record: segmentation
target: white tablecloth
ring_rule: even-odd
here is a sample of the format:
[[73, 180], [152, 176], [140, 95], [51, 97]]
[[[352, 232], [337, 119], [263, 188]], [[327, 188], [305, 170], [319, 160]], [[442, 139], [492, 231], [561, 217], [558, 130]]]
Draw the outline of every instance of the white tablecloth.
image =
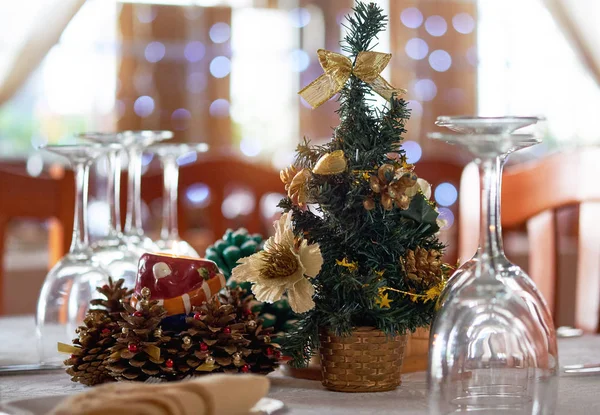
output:
[[[296, 415], [389, 414], [414, 415], [427, 413], [425, 401], [426, 387], [423, 373], [403, 375], [403, 385], [395, 391], [369, 394], [355, 394], [331, 392], [324, 389], [319, 382], [290, 378], [276, 372], [269, 375], [271, 382], [270, 397], [283, 401], [289, 409], [288, 413]], [[62, 371], [45, 374], [0, 376], [0, 403], [19, 398], [53, 395], [61, 395], [75, 393], [84, 389], [82, 385], [71, 382], [69, 376]], [[584, 376], [560, 376], [559, 393], [557, 414], [573, 415], [582, 414], [600, 414], [600, 374]], [[0, 318], [0, 365], [15, 363], [29, 363], [35, 360], [34, 326], [32, 317], [19, 317], [15, 318]], [[580, 363], [600, 362], [600, 336], [584, 336], [584, 337], [559, 340], [559, 350], [561, 365]]]

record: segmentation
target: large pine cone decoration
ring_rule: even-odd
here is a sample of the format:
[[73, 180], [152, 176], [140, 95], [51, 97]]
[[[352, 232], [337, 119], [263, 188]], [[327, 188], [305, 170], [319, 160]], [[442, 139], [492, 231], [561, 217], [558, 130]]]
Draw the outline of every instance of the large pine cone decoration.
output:
[[66, 372], [72, 376], [71, 380], [86, 385], [91, 386], [113, 380], [106, 366], [106, 359], [109, 355], [109, 348], [116, 343], [112, 336], [114, 332], [118, 329], [118, 325], [113, 321], [105, 310], [90, 310], [84, 320], [84, 325], [77, 329], [78, 337], [72, 341], [74, 345], [80, 352], [72, 354], [70, 358], [65, 360], [64, 363], [68, 367]]
[[439, 283], [444, 275], [443, 268], [442, 253], [437, 250], [427, 250], [421, 247], [417, 247], [414, 251], [409, 249], [404, 257], [403, 262], [407, 278], [410, 284], [416, 287], [423, 289], [429, 288]]
[[278, 345], [270, 342], [272, 329], [262, 329], [261, 322], [249, 308], [253, 296], [247, 296], [244, 290], [236, 288], [200, 307], [196, 307], [192, 316], [187, 318], [186, 322], [190, 328], [179, 335], [180, 345], [170, 343], [164, 349], [166, 358], [172, 361], [173, 369], [179, 373], [198, 375], [213, 372], [238, 373], [238, 372], [269, 373], [277, 367], [279, 356]]
[[161, 330], [157, 330], [162, 320], [167, 314], [166, 310], [155, 301], [150, 301], [146, 298], [142, 298], [138, 303], [140, 310], [136, 310], [128, 304], [123, 304], [125, 311], [120, 314], [122, 319], [118, 322], [121, 328], [121, 333], [115, 334], [116, 343], [110, 350], [110, 355], [107, 360], [110, 373], [116, 380], [134, 380], [143, 381], [152, 376], [156, 376], [161, 373], [160, 366], [164, 364], [165, 360], [161, 355], [159, 345], [171, 339], [162, 335]]

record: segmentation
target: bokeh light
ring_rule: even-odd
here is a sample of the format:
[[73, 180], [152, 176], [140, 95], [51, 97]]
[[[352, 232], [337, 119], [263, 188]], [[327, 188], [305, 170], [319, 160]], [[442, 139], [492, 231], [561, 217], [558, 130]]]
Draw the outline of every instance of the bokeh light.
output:
[[209, 36], [211, 40], [215, 43], [223, 43], [229, 40], [231, 33], [231, 29], [228, 23], [222, 22], [217, 22], [210, 28], [209, 32]]
[[437, 87], [435, 83], [430, 79], [420, 79], [415, 82], [414, 87], [414, 91], [416, 98], [420, 101], [430, 101], [434, 99], [437, 94]]
[[281, 209], [277, 207], [278, 203], [286, 196], [280, 193], [268, 193], [263, 196], [260, 202], [260, 211], [263, 217], [269, 220], [273, 220], [275, 215], [281, 212]]
[[184, 108], [180, 108], [172, 112], [171, 119], [172, 125], [174, 130], [181, 131], [185, 130], [189, 128], [189, 124], [191, 120], [191, 115], [190, 111]]
[[145, 5], [137, 5], [135, 8], [138, 21], [145, 24], [153, 22], [157, 16], [157, 9], [149, 5]]
[[307, 53], [303, 50], [299, 49], [296, 49], [291, 52], [292, 70], [296, 72], [301, 72], [305, 71], [308, 67], [310, 63], [310, 59]]
[[210, 72], [214, 77], [219, 78], [223, 78], [230, 74], [231, 66], [231, 62], [227, 57], [223, 56], [217, 56], [211, 61], [210, 66]]
[[36, 177], [40, 175], [43, 169], [43, 165], [44, 165], [42, 156], [39, 152], [35, 152], [30, 155], [27, 159], [26, 166], [26, 170], [29, 175], [33, 177]]
[[187, 188], [185, 192], [186, 199], [191, 206], [196, 208], [200, 208], [205, 206], [209, 204], [210, 200], [210, 189], [206, 184], [202, 183], [194, 183]]
[[405, 49], [406, 54], [411, 58], [416, 60], [420, 60], [426, 57], [429, 51], [428, 44], [423, 39], [414, 37], [416, 38], [409, 39], [406, 44]]
[[470, 14], [462, 12], [457, 14], [453, 17], [452, 22], [454, 28], [458, 33], [465, 34], [469, 34], [474, 30], [475, 26], [475, 20]]
[[425, 28], [428, 33], [436, 38], [445, 34], [447, 30], [447, 24], [444, 18], [438, 15], [434, 15], [427, 18], [425, 22]]
[[457, 200], [458, 194], [456, 187], [452, 184], [447, 182], [445, 182], [438, 185], [435, 189], [434, 196], [437, 203], [442, 206], [450, 206], [454, 204]]
[[163, 43], [157, 41], [153, 41], [148, 44], [145, 49], [144, 55], [147, 61], [153, 63], [159, 62], [165, 55], [166, 49]]
[[201, 60], [205, 55], [206, 49], [203, 43], [199, 41], [191, 41], [186, 44], [184, 51], [184, 55], [186, 59], [190, 62], [197, 62]]
[[191, 164], [197, 161], [197, 154], [194, 150], [190, 152], [182, 155], [178, 157], [176, 161], [179, 166], [182, 166], [186, 165]]
[[407, 106], [411, 111], [411, 118], [419, 117], [422, 116], [423, 112], [423, 107], [421, 103], [415, 100], [408, 100], [407, 102]]
[[186, 86], [189, 91], [193, 93], [199, 93], [204, 91], [207, 85], [206, 73], [198, 72], [193, 72], [188, 75], [187, 79]]
[[290, 10], [289, 15], [290, 20], [292, 27], [300, 28], [304, 27], [309, 24], [311, 19], [311, 15], [309, 11], [305, 8], [297, 8]]
[[143, 118], [147, 117], [153, 113], [155, 106], [154, 100], [148, 96], [140, 96], [135, 100], [134, 105], [134, 112], [139, 116]]
[[441, 228], [441, 230], [445, 230], [450, 228], [454, 223], [455, 219], [453, 212], [448, 208], [444, 207], [440, 207], [442, 208], [438, 208], [438, 219], [445, 222], [445, 223]]
[[428, 58], [430, 66], [437, 72], [443, 72], [447, 71], [450, 67], [452, 63], [452, 59], [449, 53], [444, 50], [439, 49], [432, 52]]
[[240, 149], [243, 154], [250, 157], [254, 157], [261, 153], [262, 147], [262, 143], [254, 137], [244, 137], [240, 143]]
[[417, 28], [422, 25], [423, 19], [423, 15], [419, 9], [413, 7], [409, 7], [411, 8], [404, 9], [401, 13], [400, 17], [401, 21], [406, 27], [411, 28]]
[[414, 141], [409, 140], [402, 143], [402, 148], [405, 152], [407, 159], [407, 163], [413, 164], [419, 161], [422, 155], [422, 148], [418, 143]]
[[236, 189], [224, 199], [221, 208], [223, 216], [229, 219], [235, 218], [239, 216], [245, 216], [250, 214], [254, 210], [255, 202], [255, 196], [249, 189]]
[[230, 110], [230, 104], [228, 100], [222, 98], [213, 101], [210, 105], [209, 110], [210, 115], [217, 118], [224, 118], [229, 116]]

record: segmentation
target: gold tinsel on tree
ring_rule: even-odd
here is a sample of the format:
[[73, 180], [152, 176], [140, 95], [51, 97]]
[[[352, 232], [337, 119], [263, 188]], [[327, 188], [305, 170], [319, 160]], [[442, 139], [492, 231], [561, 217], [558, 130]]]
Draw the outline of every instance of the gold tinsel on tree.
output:
[[154, 300], [147, 300], [151, 292], [145, 287], [142, 291], [142, 297], [138, 304], [138, 311], [124, 302], [125, 311], [120, 313], [121, 319], [117, 322], [121, 328], [121, 333], [115, 334], [116, 344], [110, 348], [110, 355], [107, 360], [111, 376], [118, 380], [135, 380], [142, 381], [161, 372], [160, 367], [165, 361], [158, 346], [162, 343], [168, 341], [169, 337], [163, 337], [161, 330], [157, 331], [161, 322], [168, 312]]
[[66, 371], [72, 377], [72, 381], [81, 383], [90, 386], [114, 380], [108, 372], [105, 361], [109, 354], [109, 350], [115, 343], [113, 335], [120, 329], [116, 321], [119, 317], [119, 313], [124, 310], [122, 301], [127, 301], [132, 292], [122, 287], [123, 279], [114, 282], [109, 277], [109, 283], [96, 289], [104, 298], [91, 300], [91, 305], [97, 307], [88, 312], [82, 326], [75, 329], [78, 337], [73, 340], [73, 346], [69, 348], [71, 356], [63, 362], [68, 367]]

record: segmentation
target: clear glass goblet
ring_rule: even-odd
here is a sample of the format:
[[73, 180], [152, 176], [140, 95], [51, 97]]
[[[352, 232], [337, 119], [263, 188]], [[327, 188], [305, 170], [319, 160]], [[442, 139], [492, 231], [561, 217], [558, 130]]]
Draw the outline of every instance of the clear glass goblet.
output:
[[[510, 134], [519, 129], [535, 124], [544, 119], [539, 117], [517, 117], [513, 116], [501, 117], [457, 116], [439, 116], [435, 123], [437, 126], [444, 127], [456, 132], [464, 134]], [[464, 271], [470, 270], [475, 266], [478, 256], [477, 252], [473, 257], [461, 265], [452, 275], [438, 299], [440, 307], [454, 289], [458, 289], [465, 281], [466, 277], [473, 273], [464, 274]], [[514, 147], [510, 148], [504, 153], [498, 156], [499, 165], [496, 173], [497, 187], [501, 188], [502, 175], [503, 167], [511, 153], [541, 143], [536, 138], [518, 135], [512, 138]], [[524, 284], [531, 290], [537, 291], [527, 275], [518, 267], [508, 261], [504, 254], [501, 237], [497, 242], [505, 267], [503, 268], [516, 267], [525, 279]], [[501, 191], [495, 194], [496, 199], [491, 207], [494, 211], [492, 216], [495, 220], [494, 226], [496, 227], [498, 235], [502, 235], [502, 230], [499, 212]]]
[[37, 305], [36, 322], [36, 333], [40, 363], [49, 365], [60, 364], [64, 357], [57, 352], [57, 342], [70, 343], [75, 335], [75, 330], [82, 322], [89, 307], [90, 300], [96, 297], [96, 287], [107, 283], [109, 275], [94, 259], [88, 243], [87, 220], [87, 203], [89, 167], [93, 160], [109, 151], [107, 147], [90, 144], [82, 145], [49, 145], [42, 148], [63, 156], [69, 160], [75, 172], [76, 192], [73, 234], [69, 252], [49, 271], [43, 284]]
[[133, 245], [127, 243], [121, 229], [120, 202], [121, 152], [125, 146], [132, 143], [121, 137], [116, 133], [89, 132], [80, 134], [76, 137], [107, 146], [107, 166], [106, 199], [109, 209], [108, 233], [103, 237], [95, 242], [91, 246], [94, 257], [109, 273], [115, 279], [123, 278], [125, 281], [124, 286], [134, 288], [137, 273], [138, 260], [144, 251]]
[[133, 247], [148, 252], [158, 251], [158, 248], [150, 238], [144, 234], [142, 223], [141, 206], [141, 187], [142, 165], [142, 158], [144, 150], [149, 146], [157, 142], [173, 138], [173, 133], [169, 131], [126, 131], [119, 134], [126, 149], [129, 158], [128, 181], [128, 194], [127, 213], [124, 234], [126, 242]]
[[464, 282], [460, 288], [454, 288], [439, 311], [431, 329], [431, 343], [427, 378], [428, 382], [431, 414], [448, 414], [474, 412], [489, 414], [510, 413], [514, 415], [535, 414], [550, 414], [554, 412], [557, 389], [558, 359], [554, 327], [547, 307], [531, 280], [518, 268], [506, 261], [502, 252], [501, 237], [495, 224], [499, 222], [499, 209], [496, 205], [499, 189], [497, 176], [500, 169], [500, 156], [517, 147], [520, 142], [532, 140], [534, 136], [520, 136], [508, 134], [445, 134], [433, 133], [429, 137], [465, 147], [473, 153], [480, 170], [481, 194], [481, 213], [480, 244], [475, 265], [463, 271]]
[[180, 238], [178, 230], [178, 219], [177, 215], [178, 193], [179, 167], [177, 159], [190, 153], [195, 152], [206, 152], [209, 148], [207, 144], [203, 143], [196, 144], [158, 144], [151, 147], [150, 150], [159, 156], [163, 169], [164, 194], [163, 197], [163, 215], [162, 226], [159, 240], [155, 242], [162, 252], [180, 256], [185, 256], [199, 258], [199, 254], [194, 250], [190, 244]]

